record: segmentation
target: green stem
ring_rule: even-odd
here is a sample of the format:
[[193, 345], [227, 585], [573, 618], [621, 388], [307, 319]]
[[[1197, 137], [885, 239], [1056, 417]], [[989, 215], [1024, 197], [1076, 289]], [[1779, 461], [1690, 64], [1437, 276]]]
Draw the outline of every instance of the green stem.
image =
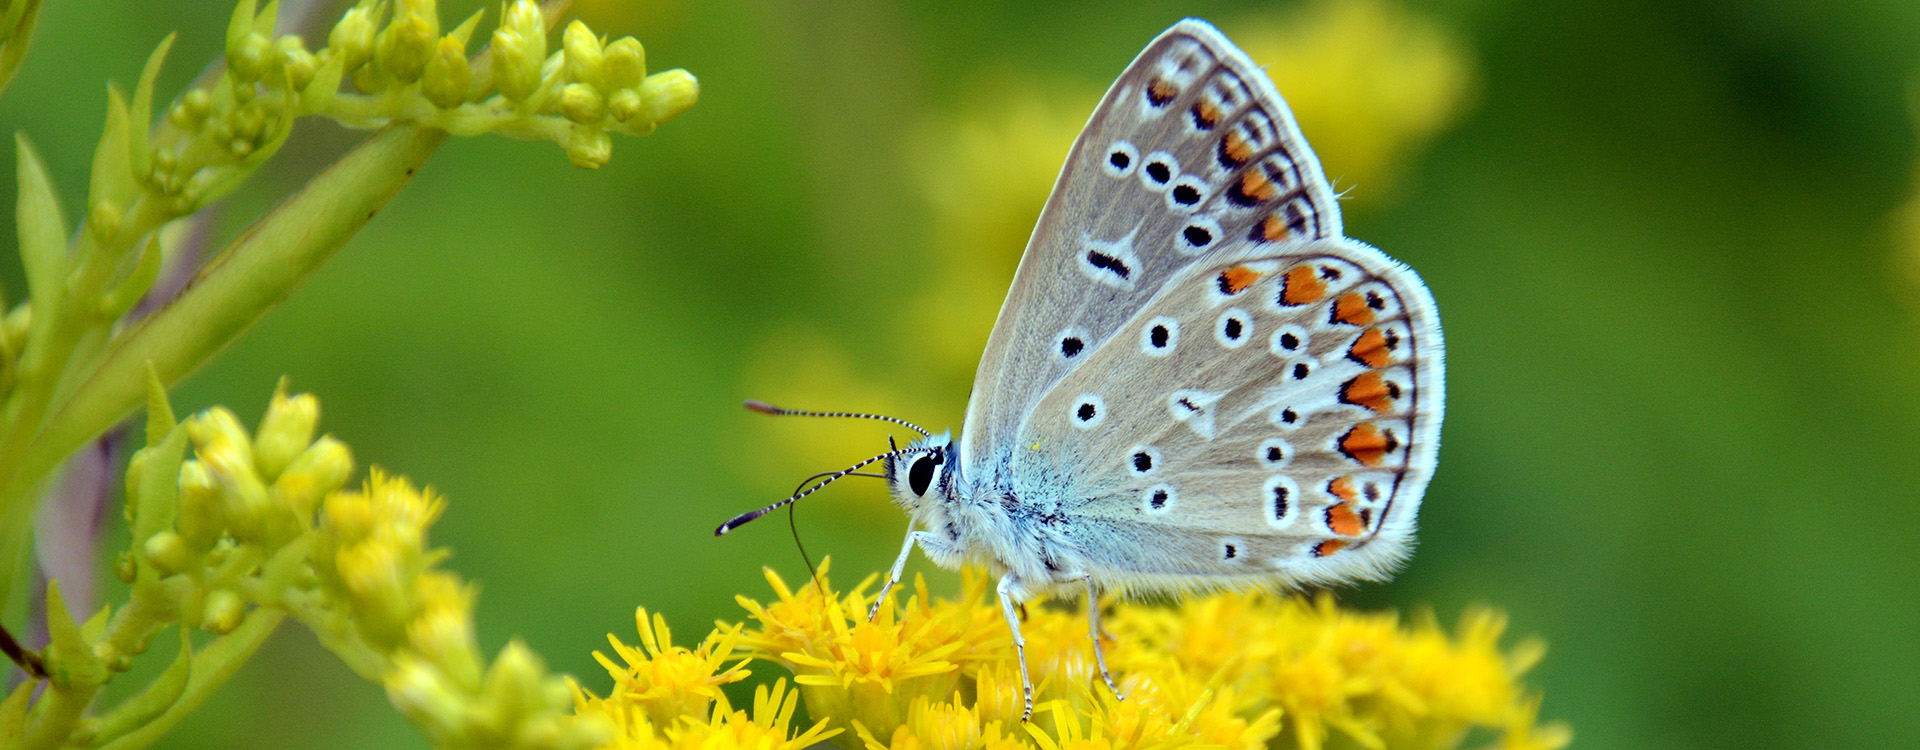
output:
[[252, 611], [235, 630], [209, 643], [194, 654], [187, 686], [178, 699], [163, 713], [148, 724], [108, 743], [100, 750], [135, 750], [152, 744], [202, 703], [215, 690], [229, 680], [274, 631], [286, 615], [285, 611], [274, 608], [259, 608]]

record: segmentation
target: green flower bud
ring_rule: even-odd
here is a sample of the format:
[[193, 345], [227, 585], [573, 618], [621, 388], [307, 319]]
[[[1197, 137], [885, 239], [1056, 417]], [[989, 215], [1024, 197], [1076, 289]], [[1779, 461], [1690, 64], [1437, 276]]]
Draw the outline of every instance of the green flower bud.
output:
[[659, 123], [668, 120], [689, 109], [698, 100], [699, 86], [697, 79], [685, 70], [675, 69], [648, 76], [640, 87], [639, 92], [644, 102], [643, 114], [650, 122]]
[[200, 627], [207, 632], [217, 635], [222, 635], [230, 632], [239, 625], [245, 614], [245, 604], [238, 594], [226, 589], [218, 589], [209, 593], [205, 599]]
[[163, 576], [171, 576], [185, 571], [193, 567], [194, 554], [180, 534], [169, 530], [156, 533], [142, 545], [142, 549], [148, 559]]
[[288, 35], [275, 40], [281, 66], [292, 89], [297, 92], [303, 90], [312, 83], [319, 66], [319, 62], [315, 55], [305, 49], [301, 37]]
[[239, 43], [230, 47], [228, 54], [228, 66], [236, 82], [249, 83], [260, 80], [264, 75], [273, 56], [273, 44], [264, 34], [250, 33], [241, 38]]
[[272, 397], [253, 442], [255, 464], [263, 478], [271, 479], [279, 476], [311, 444], [319, 415], [319, 401], [310, 394], [286, 395], [283, 385]]
[[571, 163], [578, 167], [592, 169], [603, 165], [610, 159], [612, 147], [610, 136], [600, 128], [588, 126], [577, 126], [571, 128], [563, 145]]
[[483, 712], [497, 712], [493, 719], [497, 721], [539, 714], [555, 709], [547, 699], [549, 691], [545, 689], [545, 667], [537, 655], [521, 641], [514, 639], [498, 654], [487, 673], [481, 704]]
[[339, 550], [335, 560], [336, 570], [343, 585], [356, 605], [354, 609], [363, 628], [379, 648], [386, 649], [397, 646], [404, 637], [406, 622], [411, 611], [408, 587], [405, 580], [407, 551], [393, 541], [379, 535]]
[[492, 44], [494, 84], [508, 100], [518, 103], [526, 101], [539, 86], [546, 54], [546, 31], [543, 17], [537, 5], [530, 0], [516, 0], [502, 10], [502, 23], [494, 32]]
[[644, 79], [646, 74], [645, 53], [642, 44], [632, 37], [624, 37], [607, 46], [604, 54], [606, 82], [607, 87], [619, 89], [631, 88], [637, 85]]
[[329, 34], [329, 50], [342, 57], [344, 71], [353, 72], [371, 58], [375, 45], [376, 31], [372, 15], [372, 8], [368, 6], [358, 6], [346, 12]]
[[641, 113], [643, 101], [640, 95], [636, 90], [629, 88], [624, 88], [615, 91], [608, 101], [608, 112], [616, 121], [625, 122], [632, 119]]
[[451, 109], [466, 102], [469, 87], [472, 81], [472, 72], [467, 60], [463, 43], [451, 36], [440, 39], [424, 71], [421, 83], [421, 92], [430, 102], [443, 109]]
[[123, 212], [111, 202], [103, 200], [92, 205], [89, 209], [87, 220], [88, 227], [92, 234], [104, 244], [111, 244], [112, 240], [121, 230], [123, 222]]
[[435, 48], [438, 36], [437, 19], [404, 12], [396, 16], [379, 37], [376, 53], [376, 61], [391, 77], [404, 84], [412, 84], [420, 79]]
[[190, 551], [204, 555], [225, 533], [226, 524], [220, 487], [217, 481], [201, 462], [193, 459], [181, 463], [179, 485], [181, 507], [176, 523], [181, 538]]
[[321, 500], [345, 485], [353, 470], [351, 452], [345, 444], [328, 435], [314, 442], [288, 464], [275, 480], [273, 491], [278, 502], [302, 518], [311, 517]]
[[271, 517], [274, 507], [269, 500], [269, 495], [255, 470], [250, 452], [243, 443], [238, 444], [223, 441], [197, 448], [195, 453], [221, 487], [224, 513], [230, 531], [235, 538], [244, 541], [254, 541], [266, 538], [274, 521]]
[[114, 572], [117, 579], [124, 584], [131, 584], [136, 580], [138, 570], [136, 562], [130, 550], [123, 550], [116, 558], [114, 566]]
[[591, 85], [584, 83], [570, 83], [564, 87], [557, 103], [557, 107], [564, 116], [577, 123], [590, 124], [599, 122], [604, 116], [603, 101], [597, 90]]
[[480, 667], [472, 617], [472, 595], [452, 574], [429, 570], [414, 582], [414, 601], [417, 613], [407, 626], [407, 638], [412, 650], [436, 665], [454, 683], [471, 690], [480, 687]]
[[384, 681], [391, 703], [402, 713], [419, 726], [430, 728], [429, 735], [455, 735], [465, 727], [470, 699], [462, 692], [447, 685], [444, 676], [425, 661], [405, 653], [395, 655], [394, 663], [385, 676]]
[[566, 77], [568, 81], [584, 83], [597, 87], [602, 83], [604, 72], [604, 53], [600, 41], [583, 22], [576, 20], [569, 24], [563, 34], [563, 46]]

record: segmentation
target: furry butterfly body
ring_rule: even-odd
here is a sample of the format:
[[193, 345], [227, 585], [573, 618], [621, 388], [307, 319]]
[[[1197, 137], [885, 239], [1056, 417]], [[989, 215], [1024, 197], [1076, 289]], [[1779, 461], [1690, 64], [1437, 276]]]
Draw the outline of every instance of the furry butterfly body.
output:
[[1288, 587], [1387, 578], [1410, 551], [1419, 501], [1435, 467], [1443, 408], [1443, 343], [1433, 298], [1412, 269], [1343, 234], [1336, 198], [1280, 95], [1262, 71], [1211, 25], [1189, 18], [1157, 37], [1116, 80], [1076, 142], [1026, 250], [980, 364], [961, 438], [935, 434], [880, 456], [892, 494], [913, 520], [887, 585], [892, 587], [915, 545], [940, 566], [978, 564], [1002, 572], [998, 592], [1019, 647], [1018, 603], [1084, 586], [1096, 657], [1100, 657], [1097, 599], [1103, 590], [1190, 590]]

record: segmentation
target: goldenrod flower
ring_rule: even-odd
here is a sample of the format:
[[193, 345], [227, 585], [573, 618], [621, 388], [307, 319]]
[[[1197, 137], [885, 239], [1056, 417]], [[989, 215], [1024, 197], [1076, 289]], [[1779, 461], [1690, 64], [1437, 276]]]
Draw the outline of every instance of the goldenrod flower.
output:
[[[1539, 700], [1518, 679], [1543, 653], [1537, 642], [1501, 649], [1504, 619], [1489, 610], [1470, 611], [1452, 636], [1427, 617], [1408, 624], [1391, 614], [1345, 612], [1325, 596], [1312, 600], [1229, 593], [1198, 599], [1176, 608], [1101, 601], [1111, 631], [1107, 654], [1127, 698], [1117, 700], [1101, 682], [1092, 660], [1084, 613], [1070, 607], [1034, 606], [1023, 625], [1038, 693], [1032, 722], [1023, 722], [1018, 664], [986, 575], [966, 570], [958, 599], [934, 599], [920, 581], [905, 602], [883, 601], [870, 622], [872, 575], [845, 594], [834, 593], [824, 575], [796, 589], [768, 571], [775, 598], [765, 604], [741, 596], [750, 626], [722, 625], [695, 651], [670, 646], [663, 621], [639, 613], [644, 652], [612, 640], [625, 665], [596, 653], [617, 683], [605, 700], [576, 687], [576, 712], [609, 720], [616, 729], [608, 748], [797, 748], [845, 731], [842, 746], [879, 750], [990, 748], [1064, 750], [1209, 746], [1231, 748], [1456, 748], [1471, 732], [1497, 738], [1497, 747], [1513, 750], [1559, 750], [1571, 740], [1563, 725], [1538, 725]], [[782, 682], [758, 692], [753, 714], [733, 710], [713, 686], [745, 677], [742, 663], [721, 669], [736, 644], [790, 671], [817, 725], [795, 737], [787, 723], [794, 699]]]
[[644, 606], [635, 612], [642, 649], [632, 648], [610, 633], [608, 637], [614, 651], [625, 664], [618, 664], [602, 653], [595, 651], [593, 656], [615, 679], [610, 699], [626, 706], [637, 706], [654, 726], [671, 727], [680, 716], [705, 717], [713, 703], [726, 701], [718, 686], [744, 680], [748, 674], [743, 668], [748, 660], [744, 658], [728, 667], [725, 662], [730, 659], [740, 639], [740, 627], [725, 629], [710, 634], [696, 650], [674, 646], [665, 619], [656, 613], [650, 621]]

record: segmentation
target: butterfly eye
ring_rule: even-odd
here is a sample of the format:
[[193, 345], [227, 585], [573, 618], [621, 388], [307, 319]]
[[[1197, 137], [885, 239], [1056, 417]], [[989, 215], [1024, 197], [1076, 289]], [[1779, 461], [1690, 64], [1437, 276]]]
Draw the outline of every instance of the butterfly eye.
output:
[[916, 459], [910, 468], [908, 476], [909, 487], [915, 495], [924, 496], [931, 485], [936, 468], [939, 462], [934, 454], [923, 454]]

